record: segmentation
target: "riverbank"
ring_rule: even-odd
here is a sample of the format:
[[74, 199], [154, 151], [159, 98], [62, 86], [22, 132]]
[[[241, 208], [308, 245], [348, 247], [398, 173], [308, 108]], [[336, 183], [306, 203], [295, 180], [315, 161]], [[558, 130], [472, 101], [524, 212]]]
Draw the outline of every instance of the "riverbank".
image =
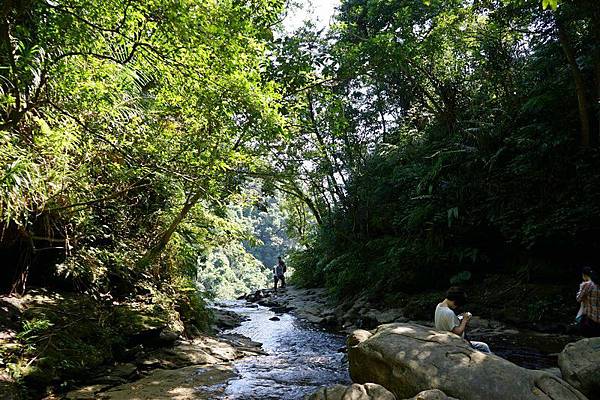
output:
[[[202, 335], [190, 340], [180, 339], [173, 346], [159, 349], [140, 355], [131, 363], [119, 364], [100, 372], [98, 377], [81, 387], [62, 396], [47, 397], [46, 400], [55, 399], [82, 400], [93, 399], [116, 400], [126, 400], [134, 398], [160, 400], [197, 399], [210, 399], [222, 392], [224, 385], [237, 376], [233, 366], [233, 362], [245, 357], [263, 354], [260, 344], [238, 335], [227, 338]], [[118, 376], [118, 371], [126, 371], [126, 376]]]
[[210, 318], [209, 313], [201, 304], [195, 312], [196, 316], [203, 313], [202, 325], [186, 317], [187, 311], [158, 296], [141, 296], [126, 302], [100, 300], [81, 294], [41, 290], [31, 290], [26, 296], [1, 296], [0, 301], [0, 391], [3, 399], [108, 399], [131, 398], [139, 392], [141, 397], [158, 398], [158, 393], [168, 393], [174, 390], [181, 393], [225, 381], [235, 376], [230, 362], [249, 355], [261, 354], [260, 345], [240, 335], [220, 337], [210, 333], [209, 320], [215, 330], [227, 329], [239, 323], [239, 316], [217, 314]]
[[[278, 399], [279, 393], [286, 393], [287, 398], [301, 399], [314, 389], [336, 383], [348, 383], [347, 366], [342, 354], [346, 335], [360, 329], [372, 329], [382, 324], [399, 323], [431, 327], [431, 321], [409, 319], [402, 308], [378, 308], [365, 297], [337, 305], [331, 302], [325, 289], [305, 289], [289, 287], [276, 293], [268, 289], [256, 291], [234, 302], [226, 302], [213, 306], [212, 336], [185, 326], [180, 319], [151, 306], [116, 304], [108, 310], [93, 302], [55, 293], [35, 293], [26, 298], [2, 298], [2, 325], [4, 329], [0, 337], [0, 348], [4, 357], [25, 352], [23, 346], [28, 343], [38, 346], [38, 354], [54, 355], [50, 362], [29, 357], [27, 362], [37, 367], [16, 381], [14, 375], [3, 374], [0, 378], [0, 389], [6, 398], [17, 400], [31, 398], [84, 400], [93, 399], [242, 399], [259, 390], [265, 399]], [[488, 342], [496, 354], [522, 367], [549, 371], [558, 376], [557, 357], [567, 343], [576, 341], [577, 337], [516, 328], [503, 322], [475, 317], [472, 321], [469, 337]], [[61, 327], [35, 327], [33, 315], [49, 317], [58, 310], [64, 320], [51, 319]], [[114, 336], [110, 342], [100, 330], [110, 326]], [[24, 336], [23, 322], [24, 314], [28, 315], [29, 336]], [[19, 386], [29, 388], [29, 398], [19, 391]], [[25, 371], [26, 363], [21, 359], [20, 369]]]

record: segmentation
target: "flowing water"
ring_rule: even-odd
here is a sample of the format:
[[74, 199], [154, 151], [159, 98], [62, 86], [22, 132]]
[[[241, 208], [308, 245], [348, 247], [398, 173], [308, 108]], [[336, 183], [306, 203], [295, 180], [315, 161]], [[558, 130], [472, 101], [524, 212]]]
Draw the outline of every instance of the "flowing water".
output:
[[[265, 307], [251, 308], [243, 302], [227, 302], [222, 307], [249, 318], [238, 327], [226, 333], [241, 334], [263, 344], [263, 349], [268, 355], [244, 358], [235, 362], [235, 369], [239, 377], [229, 382], [225, 388], [221, 399], [242, 400], [259, 399], [263, 400], [278, 399], [302, 399], [305, 395], [315, 392], [321, 386], [350, 382], [346, 356], [338, 350], [344, 347], [346, 337], [323, 331], [288, 314], [276, 314]], [[276, 316], [280, 319], [277, 322], [269, 319]]]
[[[319, 387], [340, 383], [346, 385], [349, 381], [347, 357], [339, 350], [345, 346], [345, 337], [324, 331], [289, 314], [277, 314], [265, 307], [249, 306], [246, 302], [238, 301], [223, 302], [219, 307], [231, 311], [248, 318], [240, 327], [230, 330], [225, 334], [240, 334], [263, 344], [263, 349], [268, 355], [248, 357], [235, 361], [234, 366], [238, 377], [219, 387], [219, 399], [230, 400], [240, 400], [303, 399], [305, 395], [315, 392]], [[569, 341], [569, 337], [522, 332], [511, 333], [507, 331], [498, 335], [476, 337], [472, 339], [487, 341], [496, 354], [526, 368], [539, 369], [556, 367], [557, 361], [556, 353]], [[275, 316], [279, 320], [270, 320]]]

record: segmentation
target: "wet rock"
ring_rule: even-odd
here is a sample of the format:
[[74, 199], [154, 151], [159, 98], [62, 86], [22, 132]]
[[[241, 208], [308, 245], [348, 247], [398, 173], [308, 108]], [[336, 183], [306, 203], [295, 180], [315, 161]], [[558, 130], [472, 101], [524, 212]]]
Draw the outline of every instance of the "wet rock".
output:
[[241, 317], [241, 316], [234, 312], [220, 309], [212, 309], [213, 314], [214, 318], [215, 324], [218, 328], [225, 329], [232, 329], [237, 327], [241, 325], [241, 324], [245, 319]]
[[276, 313], [280, 314], [287, 313], [295, 309], [294, 308], [284, 305], [281, 306], [279, 306], [271, 307], [271, 310]]
[[452, 397], [448, 397], [445, 393], [441, 391], [436, 389], [431, 389], [433, 390], [428, 390], [421, 392], [414, 397], [408, 400], [458, 400]]
[[326, 315], [320, 323], [323, 326], [327, 328], [335, 328], [339, 325], [337, 325], [338, 322], [335, 316], [329, 315], [327, 317]]
[[585, 396], [561, 379], [542, 371], [527, 370], [497, 356], [482, 353], [473, 349], [461, 338], [450, 333], [436, 331], [420, 325], [396, 323], [381, 326], [371, 332], [360, 331], [350, 337], [348, 354], [351, 378], [357, 383], [370, 382], [378, 383], [392, 392], [399, 398], [408, 398], [423, 390], [437, 389], [463, 400], [487, 399], [492, 400], [537, 400], [544, 398], [567, 400], [585, 400]]
[[225, 340], [233, 346], [244, 355], [264, 355], [268, 354], [262, 349], [262, 343], [256, 342], [245, 336], [240, 334], [228, 334], [226, 335], [221, 335], [219, 339]]
[[318, 389], [320, 390], [315, 393], [305, 398], [308, 400], [396, 400], [396, 396], [380, 385], [368, 383], [363, 385], [357, 384], [353, 384], [349, 386], [339, 385], [335, 385], [331, 387]]
[[558, 363], [564, 379], [591, 399], [600, 399], [600, 337], [584, 339], [568, 344], [560, 354], [558, 359]]
[[280, 318], [276, 316], [269, 318], [269, 320], [274, 321], [280, 321]]
[[283, 307], [283, 306], [280, 302], [269, 299], [264, 299], [259, 301], [258, 300], [258, 304], [269, 308], [276, 308]]
[[270, 290], [265, 289], [263, 290], [259, 290], [246, 296], [245, 300], [252, 303], [258, 302], [258, 301], [270, 296], [271, 292]]
[[217, 398], [227, 381], [235, 377], [232, 367], [228, 365], [216, 365], [205, 367], [193, 366], [172, 370], [155, 370], [146, 377], [134, 382], [121, 385], [102, 393], [97, 394], [97, 399], [116, 400], [146, 399], [159, 400], [177, 400], [208, 399]]
[[371, 316], [374, 312], [374, 310], [371, 310], [366, 313], [359, 318], [357, 319], [355, 323], [358, 328], [363, 329], [373, 329], [380, 325], [380, 323], [375, 318]]
[[322, 324], [324, 320], [324, 318], [313, 314], [302, 312], [303, 313], [298, 313], [299, 317], [300, 317], [311, 323], [316, 324]]

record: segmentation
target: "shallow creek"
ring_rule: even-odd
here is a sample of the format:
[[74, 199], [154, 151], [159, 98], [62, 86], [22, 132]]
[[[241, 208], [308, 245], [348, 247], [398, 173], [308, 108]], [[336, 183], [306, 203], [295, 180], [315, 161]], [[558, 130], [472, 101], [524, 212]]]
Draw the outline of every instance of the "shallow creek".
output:
[[[220, 308], [232, 311], [249, 319], [239, 327], [224, 333], [229, 334], [240, 334], [263, 344], [263, 349], [268, 355], [247, 357], [234, 362], [234, 369], [238, 376], [221, 387], [222, 395], [218, 398], [227, 400], [274, 399], [303, 399], [305, 395], [315, 392], [321, 386], [350, 382], [346, 356], [339, 350], [345, 346], [345, 336], [324, 331], [287, 313], [277, 314], [265, 307], [250, 306], [244, 301], [228, 301], [220, 303]], [[530, 332], [517, 332], [508, 330], [499, 334], [490, 334], [473, 335], [472, 339], [487, 341], [496, 354], [526, 368], [539, 369], [557, 367], [557, 354], [571, 338], [564, 336], [549, 335]], [[274, 316], [280, 320], [271, 320]]]
[[[345, 345], [345, 337], [323, 331], [289, 314], [277, 314], [264, 307], [253, 308], [247, 307], [245, 302], [224, 302], [220, 307], [250, 318], [239, 327], [226, 333], [241, 334], [263, 344], [263, 350], [269, 355], [242, 358], [234, 363], [235, 370], [239, 376], [227, 383], [222, 399], [240, 400], [253, 399], [302, 399], [305, 395], [315, 392], [320, 386], [350, 382], [345, 354], [338, 351]], [[269, 320], [276, 315], [280, 319], [277, 321]]]

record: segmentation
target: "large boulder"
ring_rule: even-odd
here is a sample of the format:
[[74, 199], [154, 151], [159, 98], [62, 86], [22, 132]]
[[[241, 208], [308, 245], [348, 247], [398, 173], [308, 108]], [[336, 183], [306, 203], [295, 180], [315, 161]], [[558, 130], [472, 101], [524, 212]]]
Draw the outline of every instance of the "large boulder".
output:
[[379, 385], [371, 383], [367, 383], [363, 385], [357, 384], [353, 384], [349, 386], [340, 385], [336, 385], [319, 389], [316, 393], [306, 397], [306, 400], [396, 400], [396, 396], [383, 387]]
[[572, 385], [593, 400], [600, 399], [600, 337], [584, 339], [573, 343], [568, 344], [560, 354], [558, 360], [559, 365], [563, 378]]
[[584, 395], [561, 379], [549, 373], [525, 369], [497, 356], [482, 353], [473, 349], [463, 340], [454, 334], [436, 331], [430, 328], [414, 324], [395, 323], [381, 326], [372, 332], [358, 331], [349, 338], [348, 354], [351, 378], [358, 383], [371, 382], [380, 384], [395, 394], [397, 398], [408, 398], [424, 390], [431, 389], [440, 389], [448, 395], [463, 400], [539, 400], [543, 399], [582, 400], [587, 399]]
[[[337, 385], [329, 387], [324, 387], [320, 389], [315, 393], [305, 398], [307, 400], [396, 400], [395, 395], [380, 385], [372, 383], [368, 383], [363, 385], [359, 384], [352, 384], [351, 386]], [[441, 390], [434, 389], [423, 391], [412, 398], [406, 400], [458, 400], [447, 396]]]

